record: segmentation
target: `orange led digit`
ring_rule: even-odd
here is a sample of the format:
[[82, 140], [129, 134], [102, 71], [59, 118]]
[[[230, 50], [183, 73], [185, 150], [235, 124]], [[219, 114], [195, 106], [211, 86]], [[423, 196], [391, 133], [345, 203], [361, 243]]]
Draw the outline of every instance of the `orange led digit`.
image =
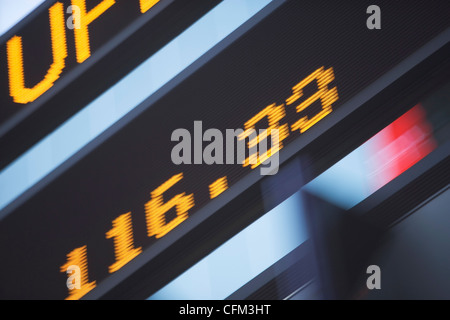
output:
[[[193, 194], [187, 195], [184, 192], [175, 196], [166, 203], [163, 202], [163, 193], [183, 178], [183, 173], [175, 175], [155, 190], [151, 192], [152, 199], [145, 204], [145, 208], [147, 225], [147, 231], [149, 237], [155, 236], [157, 238], [161, 238], [181, 223], [188, 218], [188, 210], [194, 206], [194, 199]], [[166, 219], [166, 212], [170, 210], [172, 207], [176, 207], [176, 217], [167, 223]]]
[[66, 273], [67, 269], [71, 266], [78, 266], [80, 270], [80, 289], [69, 289], [69, 295], [65, 300], [78, 300], [90, 291], [96, 287], [96, 281], [90, 282], [88, 280], [87, 253], [87, 247], [86, 245], [75, 249], [68, 254], [67, 255], [67, 263], [60, 267], [61, 272]]
[[104, 0], [101, 2], [94, 8], [88, 12], [86, 10], [86, 0], [72, 0], [72, 5], [80, 7], [80, 14], [79, 16], [81, 21], [75, 21], [78, 16], [74, 16], [74, 22], [75, 24], [79, 23], [80, 28], [74, 28], [75, 34], [76, 54], [78, 63], [82, 63], [91, 55], [88, 26], [108, 9], [115, 3], [115, 0]]
[[209, 185], [210, 195], [210, 199], [212, 199], [216, 197], [226, 190], [228, 187], [227, 177], [226, 176], [216, 180], [216, 181]]
[[146, 12], [154, 6], [155, 4], [159, 2], [159, 0], [140, 0], [140, 7], [141, 13], [145, 13]]
[[313, 103], [319, 99], [320, 99], [322, 106], [322, 110], [313, 117], [309, 118], [307, 116], [303, 117], [291, 126], [292, 131], [300, 130], [301, 134], [313, 126], [327, 115], [332, 112], [332, 104], [339, 99], [337, 89], [338, 87], [328, 88], [328, 84], [334, 80], [333, 68], [326, 69], [325, 71], [323, 66], [314, 72], [295, 86], [293, 88], [293, 92], [292, 96], [285, 100], [288, 106], [303, 96], [303, 88], [314, 80], [317, 80], [318, 91], [301, 103], [296, 108], [297, 112], [300, 112], [304, 110]]
[[109, 266], [109, 272], [112, 273], [118, 270], [142, 252], [142, 247], [134, 248], [133, 233], [131, 216], [131, 212], [129, 212], [120, 216], [113, 221], [113, 228], [105, 234], [107, 239], [114, 238], [114, 248], [115, 252], [116, 262]]
[[240, 140], [247, 138], [252, 131], [249, 129], [254, 129], [257, 123], [266, 117], [268, 118], [269, 127], [265, 131], [249, 141], [248, 144], [250, 150], [263, 141], [267, 139], [267, 137], [272, 135], [271, 129], [277, 129], [279, 133], [278, 134], [279, 143], [262, 154], [257, 151], [248, 156], [244, 161], [243, 166], [247, 166], [251, 163], [251, 168], [254, 169], [266, 160], [273, 154], [277, 152], [283, 148], [282, 141], [289, 136], [289, 129], [287, 124], [279, 126], [279, 122], [285, 115], [284, 105], [277, 106], [275, 103], [268, 106], [244, 124], [245, 130], [239, 137]]
[[65, 67], [65, 60], [67, 56], [67, 50], [65, 26], [63, 4], [57, 1], [49, 10], [49, 15], [51, 35], [53, 62], [43, 80], [41, 81], [32, 88], [25, 88], [25, 79], [22, 38], [18, 36], [12, 37], [7, 43], [7, 57], [10, 95], [16, 103], [26, 104], [35, 100], [53, 86], [54, 82], [59, 78], [62, 71]]

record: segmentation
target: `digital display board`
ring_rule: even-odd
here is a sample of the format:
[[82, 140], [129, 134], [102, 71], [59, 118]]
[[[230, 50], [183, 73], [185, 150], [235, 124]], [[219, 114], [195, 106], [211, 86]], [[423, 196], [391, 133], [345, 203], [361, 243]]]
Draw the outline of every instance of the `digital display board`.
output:
[[[75, 113], [94, 96], [99, 94], [125, 75], [134, 66], [138, 65], [141, 60], [156, 52], [206, 12], [217, 4], [219, 0], [208, 1], [204, 0], [189, 1], [155, 0], [120, 1], [112, 0], [99, 1], [80, 0], [47, 1], [33, 11], [31, 16], [14, 27], [0, 38], [0, 140], [0, 148], [6, 153], [0, 160], [0, 168], [4, 167], [11, 161], [56, 128], [61, 123]], [[84, 84], [90, 81], [97, 82], [96, 86], [86, 87]]]
[[[274, 1], [252, 17], [258, 21], [246, 29], [244, 24], [235, 40], [224, 45], [189, 74], [157, 99], [145, 98], [139, 104], [139, 113], [124, 118], [103, 135], [100, 143], [91, 143], [90, 151], [77, 158], [73, 164], [25, 195], [26, 199], [3, 209], [0, 225], [0, 254], [2, 261], [0, 297], [9, 297], [78, 299], [93, 291], [112, 275], [127, 267], [131, 262], [175, 230], [180, 228], [203, 207], [219, 198], [255, 169], [259, 170], [264, 159], [282, 153], [285, 147], [306, 137], [332, 117], [357, 94], [447, 29], [449, 24], [444, 0], [407, 6], [405, 2], [382, 1], [383, 27], [379, 31], [366, 28], [366, 9], [371, 3], [358, 0], [345, 5], [328, 1]], [[173, 149], [177, 143], [171, 136], [178, 129], [184, 129], [192, 134], [192, 149], [206, 150], [212, 139], [206, 139], [202, 134], [211, 127], [225, 133], [227, 129], [279, 129], [279, 145], [265, 154], [247, 152], [243, 163], [227, 164], [222, 154], [221, 164], [209, 164], [196, 159], [192, 151], [191, 164], [175, 164], [172, 160]], [[66, 284], [68, 267], [80, 265], [82, 290], [68, 290]], [[11, 98], [2, 79], [1, 97], [10, 103]], [[130, 95], [147, 83], [136, 83], [136, 88], [129, 88]], [[116, 109], [126, 102], [112, 99]], [[234, 142], [248, 138], [245, 134], [235, 137]], [[250, 157], [256, 157], [256, 163], [250, 164]]]
[[2, 59], [1, 71], [0, 100], [2, 107], [0, 118], [1, 124], [14, 114], [24, 108], [20, 105], [26, 105], [35, 101], [52, 87], [63, 76], [78, 65], [83, 63], [104, 45], [142, 15], [151, 11], [160, 0], [152, 0], [122, 1], [108, 0], [97, 1], [75, 0], [67, 0], [53, 3], [47, 10], [43, 10], [32, 22], [2, 44], [0, 54], [7, 59]]

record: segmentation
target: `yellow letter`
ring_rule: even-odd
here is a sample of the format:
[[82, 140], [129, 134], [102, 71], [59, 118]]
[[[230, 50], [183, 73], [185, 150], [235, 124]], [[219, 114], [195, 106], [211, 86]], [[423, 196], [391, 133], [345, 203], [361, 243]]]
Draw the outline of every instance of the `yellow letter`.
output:
[[65, 66], [65, 59], [67, 55], [66, 36], [65, 29], [63, 3], [57, 2], [49, 9], [53, 62], [43, 80], [37, 84], [32, 88], [25, 88], [24, 69], [22, 42], [22, 38], [18, 36], [12, 37], [7, 43], [7, 54], [9, 77], [9, 82], [10, 94], [13, 98], [14, 102], [25, 104], [35, 100], [53, 86], [54, 82], [59, 78], [61, 73]]
[[105, 234], [107, 239], [114, 238], [114, 243], [116, 262], [109, 267], [109, 272], [112, 273], [118, 270], [142, 252], [142, 247], [134, 248], [133, 239], [133, 234], [131, 216], [131, 212], [129, 212], [120, 216], [113, 221], [113, 228]]
[[72, 0], [72, 5], [80, 7], [80, 21], [76, 21], [77, 16], [74, 16], [75, 24], [80, 25], [80, 28], [75, 29], [75, 42], [76, 46], [77, 62], [81, 63], [91, 56], [89, 37], [89, 33], [88, 26], [108, 9], [115, 3], [115, 0], [104, 0], [100, 3], [94, 8], [88, 12], [86, 10], [86, 0]]
[[140, 7], [141, 13], [145, 13], [146, 12], [154, 6], [155, 4], [159, 2], [159, 0], [140, 0]]
[[[243, 140], [250, 137], [248, 144], [250, 152], [255, 151], [248, 156], [243, 163], [244, 168], [245, 167], [251, 164], [251, 169], [255, 168], [265, 161], [271, 156], [283, 148], [282, 141], [289, 136], [289, 129], [287, 124], [279, 125], [280, 120], [285, 116], [285, 112], [284, 105], [280, 105], [278, 106], [274, 103], [265, 108], [245, 123], [245, 131], [239, 136], [239, 140]], [[261, 148], [262, 143], [266, 143], [267, 137], [272, 135], [272, 130], [278, 129], [278, 143], [270, 148], [268, 151], [261, 153], [254, 147], [259, 146]], [[267, 117], [269, 125], [266, 131], [259, 132], [261, 133], [252, 139], [251, 133], [254, 132], [256, 124]], [[267, 147], [262, 149], [267, 150]]]
[[[148, 237], [155, 236], [157, 238], [161, 238], [177, 226], [186, 219], [188, 218], [188, 210], [194, 206], [193, 194], [187, 195], [184, 192], [175, 196], [167, 202], [163, 204], [163, 198], [162, 194], [183, 178], [183, 174], [181, 173], [174, 176], [152, 192], [151, 193], [152, 198], [145, 206], [147, 225]], [[170, 210], [172, 207], [176, 207], [176, 214], [178, 215], [169, 222], [166, 221], [166, 212]]]
[[77, 266], [79, 269], [79, 275], [80, 283], [78, 283], [80, 289], [77, 289], [76, 286], [71, 286], [68, 282], [69, 295], [65, 300], [78, 300], [94, 288], [97, 286], [95, 281], [89, 283], [88, 280], [87, 254], [87, 246], [83, 246], [75, 249], [67, 255], [67, 263], [61, 266], [61, 272], [66, 273], [69, 268], [73, 268], [73, 266]]
[[216, 180], [216, 181], [209, 185], [210, 194], [210, 198], [212, 199], [216, 197], [225, 191], [228, 187], [227, 177], [225, 176], [223, 177]]
[[291, 126], [291, 130], [298, 130], [302, 133], [310, 128], [327, 115], [332, 112], [332, 104], [339, 99], [336, 87], [329, 89], [328, 84], [334, 80], [333, 68], [326, 69], [325, 71], [323, 66], [314, 72], [295, 86], [293, 88], [293, 95], [285, 101], [289, 105], [293, 103], [303, 95], [303, 88], [314, 80], [317, 80], [318, 91], [297, 106], [296, 109], [298, 113], [304, 110], [314, 102], [320, 99], [322, 106], [322, 110], [314, 116], [309, 119], [306, 115]]

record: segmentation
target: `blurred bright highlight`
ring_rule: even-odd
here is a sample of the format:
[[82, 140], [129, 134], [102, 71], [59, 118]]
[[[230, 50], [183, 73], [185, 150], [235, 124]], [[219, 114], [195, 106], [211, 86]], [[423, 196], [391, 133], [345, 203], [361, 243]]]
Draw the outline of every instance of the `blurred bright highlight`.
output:
[[185, 299], [204, 300], [215, 299], [220, 300], [226, 298], [241, 287], [306, 241], [308, 237], [300, 192], [293, 195], [226, 242], [200, 261], [150, 297], [149, 300], [181, 300]]
[[30, 13], [41, 4], [45, 1], [43, 0], [0, 0], [0, 36], [2, 35]]
[[363, 200], [411, 167], [434, 150], [437, 145], [432, 135], [432, 127], [427, 121], [425, 111], [422, 106], [418, 104], [366, 142], [305, 186], [306, 190], [344, 209], [349, 209]]

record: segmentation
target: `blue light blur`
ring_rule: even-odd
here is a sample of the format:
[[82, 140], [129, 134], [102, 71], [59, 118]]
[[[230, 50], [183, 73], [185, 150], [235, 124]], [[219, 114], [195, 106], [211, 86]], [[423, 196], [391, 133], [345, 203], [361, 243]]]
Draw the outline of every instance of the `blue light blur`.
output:
[[192, 299], [197, 300], [224, 299], [269, 267], [285, 256], [308, 239], [308, 235], [300, 191], [293, 195], [226, 242], [200, 261], [147, 299], [154, 300], [173, 300]]

